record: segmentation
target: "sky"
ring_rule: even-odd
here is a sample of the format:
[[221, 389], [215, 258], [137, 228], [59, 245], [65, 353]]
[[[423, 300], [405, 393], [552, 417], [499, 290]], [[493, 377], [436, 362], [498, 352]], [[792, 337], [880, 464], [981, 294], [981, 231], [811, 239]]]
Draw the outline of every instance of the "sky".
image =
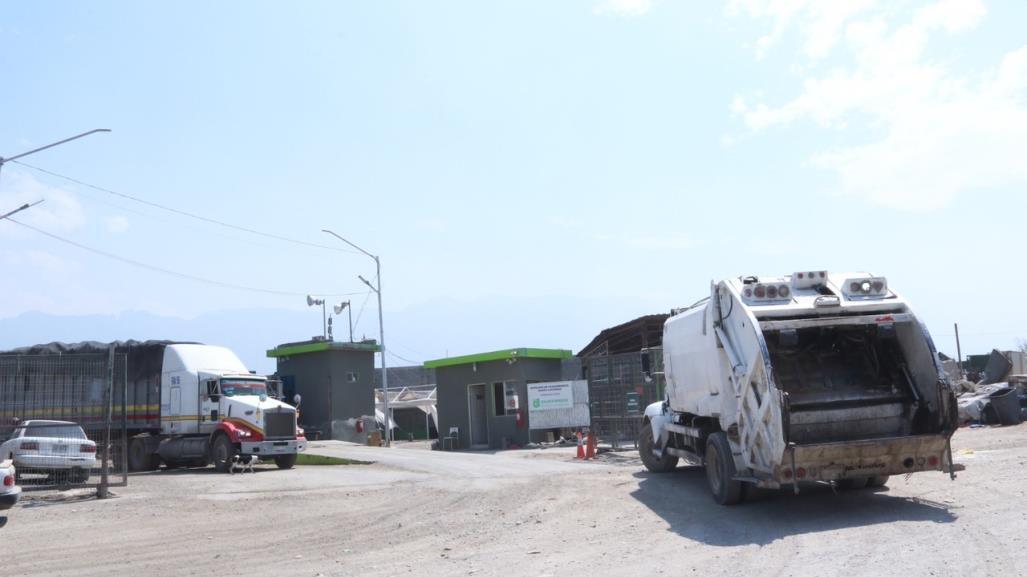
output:
[[[875, 1], [731, 0], [723, 3], [646, 0], [508, 1], [504, 2], [6, 2], [0, 14], [0, 156], [6, 157], [95, 128], [111, 129], [5, 164], [0, 172], [0, 211], [45, 198], [11, 222], [0, 222], [0, 342], [15, 347], [25, 338], [80, 339], [61, 319], [97, 315], [97, 334], [164, 339], [159, 326], [118, 325], [136, 313], [193, 321], [197, 335], [224, 312], [292, 311], [266, 330], [267, 346], [321, 332], [320, 311], [307, 309], [306, 293], [353, 301], [357, 335], [377, 336], [377, 304], [357, 275], [374, 280], [374, 261], [321, 231], [328, 228], [381, 258], [385, 324], [407, 362], [479, 351], [474, 347], [555, 346], [578, 350], [599, 330], [640, 315], [689, 304], [708, 294], [711, 279], [802, 270], [864, 270], [888, 277], [891, 287], [910, 299], [942, 350], [955, 355], [953, 324], [959, 322], [964, 354], [1013, 347], [1027, 334], [1022, 222], [1027, 209], [1027, 36], [1027, 3], [974, 0]], [[17, 334], [4, 320], [35, 318], [37, 331]], [[250, 338], [243, 358], [263, 356]]]

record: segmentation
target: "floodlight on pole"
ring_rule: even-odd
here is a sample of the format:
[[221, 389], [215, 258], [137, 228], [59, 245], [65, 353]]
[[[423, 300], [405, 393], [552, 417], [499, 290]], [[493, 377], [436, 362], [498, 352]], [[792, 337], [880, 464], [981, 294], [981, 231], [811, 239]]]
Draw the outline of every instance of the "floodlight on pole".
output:
[[381, 268], [379, 256], [374, 255], [334, 232], [323, 228], [322, 232], [329, 234], [361, 252], [375, 261], [376, 269], [377, 287], [359, 275], [360, 280], [376, 293], [378, 302], [379, 326], [379, 342], [381, 357], [382, 386], [384, 399], [385, 443], [387, 447], [391, 447], [392, 427], [392, 421], [390, 408], [386, 354], [386, 348], [384, 336], [381, 285]]
[[325, 306], [325, 299], [319, 299], [315, 298], [310, 295], [307, 295], [306, 300], [308, 307], [318, 306], [322, 306], [323, 328], [323, 338], [327, 339], [327, 318]]
[[353, 340], [352, 309], [350, 301], [344, 301], [334, 305], [333, 309], [335, 314], [336, 315], [340, 315], [344, 309], [348, 311], [350, 341], [352, 344]]

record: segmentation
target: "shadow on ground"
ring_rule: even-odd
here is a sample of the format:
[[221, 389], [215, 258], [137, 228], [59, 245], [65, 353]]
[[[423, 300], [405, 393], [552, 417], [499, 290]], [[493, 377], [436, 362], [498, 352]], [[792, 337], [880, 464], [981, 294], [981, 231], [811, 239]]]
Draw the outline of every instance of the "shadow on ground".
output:
[[791, 490], [762, 490], [738, 505], [727, 507], [716, 504], [711, 498], [703, 469], [699, 467], [682, 467], [671, 473], [638, 472], [634, 475], [639, 481], [639, 486], [631, 495], [666, 521], [670, 530], [688, 539], [715, 546], [764, 545], [788, 536], [899, 521], [950, 523], [957, 518], [945, 505], [924, 500], [890, 495], [887, 488], [834, 493], [826, 484], [803, 486], [798, 496]]

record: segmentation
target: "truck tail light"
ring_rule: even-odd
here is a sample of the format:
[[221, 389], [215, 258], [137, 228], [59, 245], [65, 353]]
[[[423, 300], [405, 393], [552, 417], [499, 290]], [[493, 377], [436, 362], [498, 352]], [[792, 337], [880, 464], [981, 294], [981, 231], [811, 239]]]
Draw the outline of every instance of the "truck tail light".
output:
[[767, 294], [766, 288], [762, 285], [758, 285], [754, 290], [754, 296], [757, 298], [765, 298]]
[[97, 449], [96, 449], [95, 445], [89, 444], [80, 444], [80, 453], [96, 453]]
[[777, 290], [778, 294], [781, 298], [785, 298], [789, 297], [790, 293], [790, 288], [786, 285], [780, 285]]
[[817, 285], [822, 284], [826, 281], [827, 271], [804, 271], [793, 273], [791, 279], [792, 288], [799, 290], [806, 290], [811, 289]]
[[11, 475], [5, 475], [3, 481], [3, 485], [7, 487], [10, 487], [14, 485], [14, 477]]
[[887, 296], [887, 281], [885, 277], [868, 277], [864, 278], [848, 278], [842, 286], [844, 291], [848, 297], [867, 298], [881, 298]]
[[933, 455], [928, 457], [927, 462], [929, 466], [934, 467], [938, 466], [938, 465], [940, 461], [938, 457]]
[[783, 478], [787, 480], [792, 478], [792, 473], [791, 469], [784, 469], [782, 473]]
[[39, 451], [39, 443], [36, 441], [25, 441], [20, 443], [20, 450], [25, 451]]
[[798, 467], [795, 473], [797, 479], [804, 479], [806, 476], [806, 469], [802, 467]]

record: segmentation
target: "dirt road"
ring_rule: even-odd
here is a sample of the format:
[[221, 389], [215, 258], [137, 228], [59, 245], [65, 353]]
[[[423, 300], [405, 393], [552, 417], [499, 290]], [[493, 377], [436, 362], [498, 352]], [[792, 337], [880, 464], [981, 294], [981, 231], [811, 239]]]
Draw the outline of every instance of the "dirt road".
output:
[[1020, 575], [1027, 538], [1027, 424], [1005, 429], [961, 430], [954, 439], [957, 460], [968, 467], [954, 483], [939, 472], [892, 480], [886, 490], [833, 494], [827, 486], [808, 490], [799, 496], [777, 491], [736, 507], [723, 508], [710, 501], [701, 469], [681, 467], [676, 473], [656, 475], [643, 472], [635, 455], [619, 453], [590, 464], [572, 460], [573, 449], [555, 449], [487, 454], [438, 453], [416, 448], [377, 449], [315, 442], [312, 452], [375, 461], [373, 465], [299, 468], [288, 472], [266, 467], [255, 474], [219, 475], [209, 471], [178, 471], [136, 475], [111, 501], [31, 499], [13, 511], [11, 522], [0, 534], [0, 575], [92, 576], [225, 575], [407, 575], [430, 576], [467, 575], [761, 575], [831, 576], [928, 575]]

